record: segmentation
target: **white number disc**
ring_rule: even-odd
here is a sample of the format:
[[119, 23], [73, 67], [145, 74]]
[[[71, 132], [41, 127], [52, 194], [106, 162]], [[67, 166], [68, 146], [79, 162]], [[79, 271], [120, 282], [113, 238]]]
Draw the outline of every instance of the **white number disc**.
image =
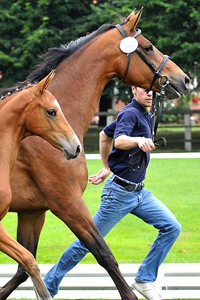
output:
[[137, 49], [138, 45], [138, 41], [133, 37], [127, 37], [123, 39], [120, 43], [120, 47], [121, 51], [127, 54], [130, 53], [134, 52]]

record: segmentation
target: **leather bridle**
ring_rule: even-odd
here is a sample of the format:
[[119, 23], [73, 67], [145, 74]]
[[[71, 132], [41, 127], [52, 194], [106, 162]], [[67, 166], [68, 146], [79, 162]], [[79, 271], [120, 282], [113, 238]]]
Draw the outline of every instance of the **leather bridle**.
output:
[[[169, 57], [168, 55], [164, 55], [163, 58], [163, 60], [158, 68], [155, 67], [146, 57], [139, 48], [138, 46], [136, 50], [134, 50], [146, 65], [154, 72], [154, 76], [151, 84], [148, 90], [150, 91], [152, 88], [157, 78], [158, 79], [159, 77], [159, 85], [162, 86], [164, 85], [165, 86], [169, 84], [169, 81], [166, 75], [161, 75], [161, 73], [160, 73], [163, 68]], [[131, 54], [132, 52], [128, 53], [127, 52], [128, 60], [127, 65], [125, 73], [123, 77], [120, 81], [124, 81], [126, 79], [128, 72], [130, 64], [131, 58]], [[129, 37], [128, 36], [125, 31], [120, 24], [117, 24], [116, 27], [125, 39], [126, 38]], [[138, 37], [141, 33], [141, 31], [140, 29], [136, 29], [136, 34], [132, 37], [134, 38]], [[162, 79], [163, 79], [163, 76], [166, 80], [162, 85], [161, 80]]]

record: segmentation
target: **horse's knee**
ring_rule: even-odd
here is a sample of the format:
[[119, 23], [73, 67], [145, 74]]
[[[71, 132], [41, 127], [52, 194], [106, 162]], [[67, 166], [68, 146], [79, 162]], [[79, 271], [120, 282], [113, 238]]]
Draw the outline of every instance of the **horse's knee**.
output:
[[100, 251], [100, 254], [97, 259], [98, 263], [103, 267], [108, 270], [112, 270], [118, 268], [118, 264], [111, 251], [105, 243], [105, 246], [103, 250], [104, 251]]
[[112, 253], [110, 251], [110, 255], [106, 256], [105, 261], [107, 268], [112, 270], [118, 268], [118, 264]]
[[33, 277], [34, 276], [39, 276], [37, 275], [41, 272], [40, 271], [39, 267], [33, 255], [29, 251], [25, 251], [27, 252], [25, 253], [21, 256], [21, 262], [20, 264], [23, 269], [27, 272], [29, 276]]

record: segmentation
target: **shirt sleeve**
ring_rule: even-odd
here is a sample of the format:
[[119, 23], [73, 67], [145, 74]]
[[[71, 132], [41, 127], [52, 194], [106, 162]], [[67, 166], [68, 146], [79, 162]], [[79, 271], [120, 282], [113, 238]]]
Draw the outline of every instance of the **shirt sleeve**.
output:
[[116, 121], [118, 120], [115, 120], [109, 124], [103, 129], [105, 133], [108, 137], [113, 138], [115, 129], [116, 127]]
[[114, 134], [114, 139], [121, 135], [132, 136], [132, 133], [137, 123], [137, 117], [134, 111], [132, 110], [125, 110], [124, 112], [118, 115], [116, 126]]

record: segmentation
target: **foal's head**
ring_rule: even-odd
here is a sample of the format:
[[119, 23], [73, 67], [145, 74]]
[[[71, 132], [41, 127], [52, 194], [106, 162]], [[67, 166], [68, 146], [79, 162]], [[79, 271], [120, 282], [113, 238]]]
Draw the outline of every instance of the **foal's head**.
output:
[[71, 159], [77, 157], [81, 150], [81, 146], [80, 142], [78, 138], [69, 124], [64, 115], [57, 100], [47, 89], [51, 82], [54, 76], [55, 71], [51, 71], [50, 74], [30, 89], [26, 90], [32, 92], [31, 99], [27, 107], [26, 112], [26, 118], [25, 123], [27, 131], [27, 135], [37, 135], [41, 137], [49, 142], [55, 147], [63, 151], [66, 158]]

